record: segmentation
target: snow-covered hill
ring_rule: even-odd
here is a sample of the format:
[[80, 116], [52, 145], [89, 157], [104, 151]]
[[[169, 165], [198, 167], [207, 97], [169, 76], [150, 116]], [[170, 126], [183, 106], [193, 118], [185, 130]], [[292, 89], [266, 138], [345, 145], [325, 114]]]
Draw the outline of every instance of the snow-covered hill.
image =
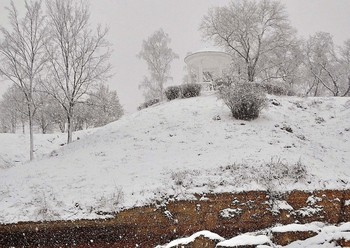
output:
[[[72, 219], [105, 217], [100, 213], [117, 211], [122, 208], [143, 205], [152, 202], [156, 199], [172, 197], [191, 199], [193, 193], [208, 192], [218, 192], [261, 189], [273, 186], [274, 190], [341, 188], [350, 188], [350, 102], [348, 98], [306, 98], [270, 96], [269, 108], [263, 111], [259, 119], [248, 122], [233, 119], [227, 107], [213, 95], [185, 99], [179, 99], [137, 112], [99, 129], [67, 146], [62, 147], [31, 163], [20, 164], [13, 167], [0, 169], [0, 223], [10, 223], [20, 221], [51, 219]], [[3, 149], [6, 134], [0, 134], [0, 156], [10, 158]], [[11, 156], [20, 156], [27, 152], [20, 144], [20, 149], [11, 149]], [[16, 138], [13, 142], [21, 142]]]
[[[0, 169], [6, 167], [11, 167], [15, 165], [26, 163], [29, 159], [29, 135], [24, 134], [0, 133]], [[48, 134], [34, 134], [34, 154], [36, 159], [41, 159], [42, 157], [63, 146], [66, 145], [67, 137], [66, 133], [52, 133]], [[89, 129], [75, 132], [73, 135], [73, 140], [79, 139], [96, 131], [98, 128], [93, 129]]]

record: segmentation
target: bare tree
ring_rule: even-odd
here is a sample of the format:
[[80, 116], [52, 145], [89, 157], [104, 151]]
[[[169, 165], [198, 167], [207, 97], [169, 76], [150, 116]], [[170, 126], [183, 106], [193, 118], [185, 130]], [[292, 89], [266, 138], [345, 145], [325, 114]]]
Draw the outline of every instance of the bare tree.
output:
[[151, 77], [145, 77], [139, 88], [143, 88], [145, 90], [144, 95], [146, 100], [157, 99], [164, 100], [164, 85], [170, 78], [170, 65], [173, 60], [178, 58], [178, 55], [168, 46], [171, 40], [168, 34], [161, 29], [159, 29], [152, 34], [148, 39], [143, 41], [142, 49], [138, 55], [139, 58], [145, 60], [147, 64]]
[[335, 96], [342, 96], [346, 95], [349, 91], [350, 84], [349, 86], [344, 79], [346, 76], [346, 60], [344, 60], [345, 64], [345, 71], [342, 66], [342, 62], [337, 53], [333, 41], [332, 36], [328, 33], [323, 32], [319, 32], [314, 35], [310, 37], [306, 43], [306, 62], [307, 66], [312, 82], [307, 93], [309, 94], [313, 92], [313, 95], [316, 96], [320, 94], [325, 94], [328, 92]]
[[301, 74], [302, 64], [304, 61], [302, 41], [295, 38], [291, 40], [288, 46], [280, 47], [275, 49], [268, 54], [265, 54], [261, 56], [262, 63], [256, 68], [261, 77], [262, 81], [267, 81], [276, 80], [285, 84], [289, 89], [293, 89], [301, 80]]
[[290, 42], [290, 37], [294, 32], [290, 25], [284, 6], [278, 1], [263, 0], [258, 2], [247, 0], [241, 1], [233, 1], [227, 6], [210, 8], [208, 14], [203, 19], [200, 28], [204, 38], [212, 40], [219, 46], [224, 48], [229, 52], [235, 55], [242, 60], [246, 67], [247, 81], [254, 81], [257, 73], [257, 68], [262, 56], [270, 53], [278, 48], [288, 46]]
[[340, 49], [341, 62], [342, 66], [346, 79], [344, 79], [348, 82], [343, 84], [346, 85], [343, 96], [350, 96], [350, 39], [349, 39], [345, 41], [343, 46]]
[[17, 11], [13, 2], [11, 2], [11, 7], [8, 8], [10, 25], [9, 29], [1, 26], [0, 31], [3, 36], [0, 46], [0, 54], [1, 58], [0, 69], [0, 73], [2, 76], [16, 84], [23, 93], [27, 107], [27, 111], [29, 123], [30, 145], [30, 161], [34, 158], [33, 148], [34, 144], [33, 137], [33, 119], [36, 107], [33, 95], [42, 70], [46, 61], [44, 53], [44, 45], [46, 41], [46, 33], [44, 17], [41, 10], [41, 2], [25, 1], [25, 5], [26, 13], [24, 17], [20, 19]]
[[49, 107], [51, 111], [50, 112], [50, 117], [52, 120], [54, 124], [56, 124], [61, 132], [62, 133], [64, 133], [66, 129], [66, 115], [64, 110], [59, 102], [54, 99], [51, 100], [53, 101], [50, 101]]
[[8, 88], [8, 90], [2, 95], [2, 99], [0, 102], [0, 118], [4, 128], [7, 133], [9, 131], [15, 134], [19, 121], [22, 126], [22, 131], [24, 135], [26, 129], [24, 128], [26, 121], [28, 118], [28, 113], [26, 103], [26, 99], [23, 93], [16, 84], [15, 84]]
[[87, 120], [89, 125], [90, 126], [97, 127], [102, 126], [114, 121], [118, 120], [123, 114], [123, 109], [121, 105], [116, 91], [114, 90], [110, 90], [108, 86], [102, 85], [95, 91], [90, 93], [90, 97], [87, 99], [86, 103], [89, 107], [89, 112], [91, 113], [91, 117]]
[[95, 33], [91, 30], [89, 22], [89, 6], [83, 1], [77, 3], [69, 0], [47, 0], [47, 6], [50, 28], [51, 42], [46, 46], [49, 57], [49, 76], [43, 83], [46, 92], [55, 98], [63, 108], [66, 114], [68, 126], [68, 143], [72, 142], [74, 110], [75, 106], [82, 97], [96, 84], [107, 79], [110, 75], [111, 66], [108, 62], [111, 54], [110, 45], [106, 40], [106, 36], [108, 32], [107, 28], [103, 29], [99, 25]]
[[[44, 134], [51, 130], [55, 123], [55, 117], [59, 114], [56, 112], [61, 112], [56, 109], [54, 104], [57, 104], [53, 98], [48, 94], [44, 92], [38, 92], [36, 95], [37, 101], [37, 105], [38, 107], [36, 111], [36, 115], [34, 118], [35, 123], [40, 130]], [[61, 110], [62, 106], [57, 106], [61, 109], [58, 110]]]
[[84, 102], [80, 102], [77, 104], [74, 119], [74, 129], [75, 131], [84, 129], [85, 128], [100, 127], [117, 120], [123, 115], [123, 109], [119, 101], [116, 91], [110, 90], [108, 86], [101, 84], [97, 90], [89, 92], [89, 98]]
[[3, 98], [0, 102], [0, 117], [1, 127], [2, 127], [0, 132], [4, 132], [6, 133], [8, 132], [15, 133], [17, 128], [18, 118], [18, 114], [17, 109], [13, 103], [15, 103], [14, 102], [12, 98], [8, 93], [10, 92], [6, 92], [3, 96]]

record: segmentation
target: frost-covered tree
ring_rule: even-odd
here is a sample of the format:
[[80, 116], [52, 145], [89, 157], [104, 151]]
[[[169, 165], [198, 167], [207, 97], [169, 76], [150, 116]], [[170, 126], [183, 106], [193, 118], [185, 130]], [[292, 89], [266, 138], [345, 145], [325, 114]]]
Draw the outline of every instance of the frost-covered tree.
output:
[[[258, 71], [259, 63], [263, 61], [262, 57], [268, 55], [275, 50], [289, 45], [290, 41], [294, 31], [291, 27], [285, 8], [279, 1], [261, 0], [263, 1], [246, 0], [241, 1], [231, 1], [228, 6], [216, 7], [211, 8], [204, 17], [201, 24], [200, 29], [204, 38], [214, 41], [216, 45], [220, 46], [242, 61], [240, 62], [245, 65], [244, 72], [248, 81], [253, 81], [257, 75]], [[260, 63], [260, 71], [262, 66]]]
[[28, 120], [27, 113], [28, 115], [26, 104], [25, 97], [23, 93], [16, 85], [12, 85], [2, 96], [0, 103], [0, 119], [2, 128], [2, 132], [10, 132], [15, 133], [17, 129], [18, 124], [21, 124], [23, 133], [26, 132], [24, 128], [27, 118]]
[[315, 96], [327, 94], [330, 94], [334, 96], [343, 96], [347, 94], [350, 86], [345, 78], [346, 78], [346, 71], [342, 66], [342, 62], [336, 50], [332, 37], [329, 33], [319, 32], [307, 39], [305, 50], [306, 54], [306, 64], [309, 74], [309, 88], [306, 94], [311, 94]]
[[263, 81], [267, 81], [267, 82], [276, 80], [277, 81], [282, 82], [291, 89], [295, 86], [298, 85], [301, 80], [301, 74], [302, 64], [304, 60], [303, 51], [303, 45], [302, 41], [295, 38], [293, 38], [287, 46], [280, 47], [273, 50], [269, 53], [261, 56], [262, 62], [258, 67], [259, 74]]
[[157, 99], [164, 100], [164, 86], [167, 81], [171, 78], [170, 75], [171, 62], [179, 56], [169, 47], [171, 40], [168, 34], [161, 29], [159, 29], [152, 34], [148, 39], [143, 41], [142, 48], [138, 55], [139, 58], [145, 60], [147, 64], [150, 74], [150, 78], [144, 76], [144, 80], [140, 83], [139, 88], [144, 89], [144, 96], [146, 101], [153, 99]]
[[7, 91], [3, 96], [3, 98], [0, 102], [0, 114], [1, 128], [1, 132], [7, 133], [8, 132], [15, 133], [16, 131], [18, 119], [18, 113], [16, 109], [13, 104], [13, 99], [8, 97]]
[[53, 98], [51, 96], [44, 92], [39, 92], [41, 93], [38, 93], [36, 97], [37, 97], [38, 106], [35, 117], [34, 116], [35, 123], [40, 130], [44, 134], [53, 129], [54, 129], [54, 125], [56, 124], [56, 117], [61, 111], [62, 113], [62, 109], [57, 109], [57, 107], [61, 108], [61, 106], [56, 106], [57, 104]]
[[123, 114], [123, 109], [119, 101], [117, 94], [117, 92], [109, 89], [108, 86], [100, 85], [99, 89], [95, 92], [91, 93], [87, 101], [88, 109], [92, 115], [90, 119], [88, 119], [88, 124], [94, 127], [102, 126], [114, 121], [118, 120]]
[[34, 97], [35, 90], [46, 61], [44, 45], [47, 41], [47, 31], [45, 27], [45, 19], [41, 9], [41, 2], [37, 1], [25, 1], [25, 16], [21, 19], [13, 2], [11, 2], [11, 6], [8, 8], [10, 24], [8, 28], [0, 27], [2, 37], [0, 45], [0, 75], [15, 84], [22, 92], [24, 96], [29, 124], [30, 148], [30, 160], [34, 159], [34, 154], [33, 149], [34, 145], [33, 136], [33, 120], [36, 108]]
[[111, 66], [109, 60], [111, 54], [110, 45], [107, 41], [106, 36], [109, 31], [98, 26], [95, 32], [91, 29], [89, 21], [89, 8], [85, 1], [58, 0], [46, 1], [47, 5], [50, 33], [50, 41], [46, 47], [49, 59], [48, 77], [42, 82], [46, 92], [50, 94], [62, 107], [66, 115], [67, 122], [68, 144], [72, 141], [74, 114], [75, 107], [94, 86], [99, 83], [106, 80], [110, 75]]
[[344, 96], [350, 96], [350, 39], [349, 39], [345, 41], [343, 46], [340, 49], [340, 59], [342, 67], [343, 72], [345, 76], [345, 79], [346, 83], [344, 83], [344, 87], [345, 85], [343, 92], [344, 92]]
[[51, 109], [50, 116], [51, 117], [54, 124], [58, 127], [62, 134], [63, 133], [66, 131], [66, 121], [67, 119], [65, 110], [62, 107], [57, 101], [53, 100], [49, 102], [49, 108]]
[[74, 122], [74, 129], [75, 131], [93, 127], [98, 127], [103, 126], [111, 122], [118, 120], [123, 114], [123, 109], [119, 101], [116, 91], [111, 90], [106, 86], [101, 84], [98, 89], [89, 93], [89, 97], [84, 101], [77, 103], [75, 111]]
[[82, 130], [86, 128], [88, 128], [95, 127], [91, 124], [90, 124], [94, 118], [98, 118], [98, 116], [94, 116], [95, 114], [93, 110], [87, 103], [87, 101], [77, 102], [75, 109], [75, 113], [73, 121], [73, 130], [75, 131]]

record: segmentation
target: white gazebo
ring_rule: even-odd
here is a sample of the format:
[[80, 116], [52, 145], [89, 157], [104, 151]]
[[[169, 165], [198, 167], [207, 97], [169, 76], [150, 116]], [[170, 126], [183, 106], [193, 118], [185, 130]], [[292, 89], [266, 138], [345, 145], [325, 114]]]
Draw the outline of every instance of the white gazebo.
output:
[[[201, 84], [206, 88], [210, 90], [212, 89], [212, 83], [213, 76], [218, 77], [222, 77], [224, 69], [231, 63], [232, 59], [230, 55], [224, 52], [218, 51], [201, 51], [193, 53], [186, 56], [184, 60], [187, 66], [188, 74], [188, 83], [197, 83]], [[196, 79], [192, 78], [193, 73]]]

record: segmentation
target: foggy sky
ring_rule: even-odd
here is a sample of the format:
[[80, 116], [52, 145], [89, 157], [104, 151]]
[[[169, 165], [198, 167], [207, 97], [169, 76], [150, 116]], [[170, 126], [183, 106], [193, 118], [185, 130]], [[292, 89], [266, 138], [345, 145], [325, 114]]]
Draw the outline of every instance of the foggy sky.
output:
[[[91, 0], [91, 21], [93, 25], [100, 23], [109, 27], [108, 39], [113, 45], [112, 47], [114, 51], [111, 60], [114, 76], [107, 82], [111, 89], [116, 89], [121, 103], [127, 112], [134, 112], [136, 108], [143, 100], [142, 92], [138, 89], [138, 85], [144, 76], [148, 75], [146, 63], [135, 56], [141, 50], [142, 40], [146, 38], [161, 27], [169, 35], [172, 40], [170, 47], [179, 55], [179, 59], [173, 62], [171, 72], [173, 80], [166, 85], [180, 84], [185, 73], [183, 59], [187, 53], [213, 46], [201, 40], [201, 36], [198, 30], [202, 17], [206, 14], [209, 7], [213, 6], [226, 5], [230, 0]], [[323, 31], [331, 33], [336, 44], [341, 45], [343, 41], [350, 38], [350, 0], [281, 0], [286, 6], [292, 24], [298, 31], [299, 36], [306, 38], [318, 31]], [[4, 7], [10, 5], [10, 0], [0, 0], [0, 25], [7, 25], [7, 13]], [[4, 94], [7, 84], [0, 80], [0, 95]], [[16, 7], [23, 9], [24, 0], [14, 0]]]

